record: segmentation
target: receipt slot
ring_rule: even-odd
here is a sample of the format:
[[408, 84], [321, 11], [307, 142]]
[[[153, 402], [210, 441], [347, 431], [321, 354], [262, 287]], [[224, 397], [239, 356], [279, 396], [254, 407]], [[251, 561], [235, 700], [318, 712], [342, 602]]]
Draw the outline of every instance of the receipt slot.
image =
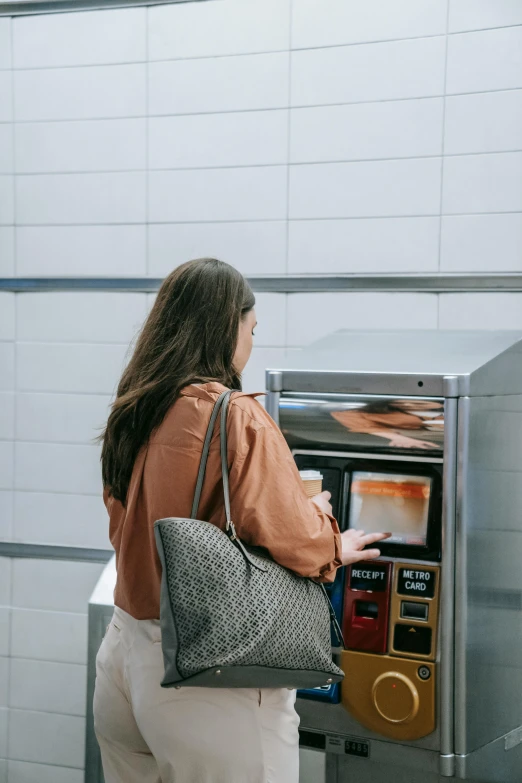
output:
[[488, 783], [522, 783], [522, 515], [522, 333], [418, 331], [356, 332], [340, 331], [293, 355], [283, 367], [267, 370], [267, 410], [278, 423], [300, 469], [321, 470], [341, 530], [390, 531], [391, 537], [380, 545], [381, 558], [342, 569], [331, 591], [345, 639], [345, 649], [335, 653], [346, 677], [335, 693], [298, 693], [302, 745], [326, 752], [326, 783], [441, 783], [448, 779]]

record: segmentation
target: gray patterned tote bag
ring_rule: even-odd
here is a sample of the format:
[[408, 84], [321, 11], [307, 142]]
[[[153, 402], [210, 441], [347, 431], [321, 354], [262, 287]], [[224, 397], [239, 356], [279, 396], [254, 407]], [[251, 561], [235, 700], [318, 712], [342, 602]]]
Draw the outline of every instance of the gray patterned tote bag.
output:
[[[331, 621], [341, 645], [342, 636], [324, 587], [281, 566], [254, 548], [245, 546], [237, 536], [231, 517], [227, 449], [227, 409], [232, 391], [227, 391], [220, 396], [213, 410], [204, 443], [190, 519], [168, 518], [155, 521], [154, 533], [162, 569], [160, 620], [165, 671], [162, 687], [198, 686], [202, 687], [309, 688], [340, 681], [345, 675], [332, 659], [330, 627]], [[212, 435], [220, 411], [221, 456], [226, 520], [226, 532], [211, 523], [196, 519], [198, 511]]]

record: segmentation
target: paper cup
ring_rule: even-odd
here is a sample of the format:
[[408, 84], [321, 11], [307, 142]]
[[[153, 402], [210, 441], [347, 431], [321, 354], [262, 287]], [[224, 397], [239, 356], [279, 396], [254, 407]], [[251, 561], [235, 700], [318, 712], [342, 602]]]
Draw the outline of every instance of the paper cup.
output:
[[306, 493], [309, 498], [316, 496], [322, 492], [322, 486], [323, 476], [319, 471], [313, 470], [302, 470], [299, 471]]

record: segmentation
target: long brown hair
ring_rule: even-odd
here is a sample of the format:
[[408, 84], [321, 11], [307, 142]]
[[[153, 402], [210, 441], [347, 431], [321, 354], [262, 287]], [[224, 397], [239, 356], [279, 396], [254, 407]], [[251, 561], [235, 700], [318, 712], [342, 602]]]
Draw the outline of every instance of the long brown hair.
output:
[[233, 365], [240, 321], [255, 305], [255, 298], [247, 282], [236, 269], [216, 259], [204, 258], [188, 262], [174, 270], [163, 282], [154, 305], [141, 331], [132, 357], [122, 376], [106, 427], [100, 438], [103, 444], [101, 456], [103, 483], [113, 497], [125, 504], [134, 463], [140, 449], [163, 419], [183, 388], [193, 382], [217, 381], [230, 388], [241, 389], [241, 377]]

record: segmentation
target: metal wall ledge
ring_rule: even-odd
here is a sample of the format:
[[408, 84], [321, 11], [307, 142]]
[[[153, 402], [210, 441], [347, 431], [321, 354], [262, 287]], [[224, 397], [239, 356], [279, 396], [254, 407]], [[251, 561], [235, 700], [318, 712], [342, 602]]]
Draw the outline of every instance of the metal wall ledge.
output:
[[56, 13], [71, 11], [96, 10], [135, 6], [146, 6], [177, 2], [201, 2], [205, 0], [16, 0], [12, 2], [0, 0], [0, 16], [15, 16]]
[[[522, 273], [499, 274], [369, 275], [252, 276], [247, 279], [255, 292], [288, 293], [370, 292], [425, 293], [522, 292], [522, 277]], [[132, 277], [105, 278], [73, 277], [14, 278], [0, 278], [0, 290], [18, 293], [32, 292], [69, 291], [156, 292], [161, 284], [162, 278]]]
[[95, 549], [52, 545], [34, 544], [30, 544], [15, 542], [6, 542], [0, 541], [0, 557], [60, 560], [97, 563], [107, 563], [114, 554], [113, 550]]

